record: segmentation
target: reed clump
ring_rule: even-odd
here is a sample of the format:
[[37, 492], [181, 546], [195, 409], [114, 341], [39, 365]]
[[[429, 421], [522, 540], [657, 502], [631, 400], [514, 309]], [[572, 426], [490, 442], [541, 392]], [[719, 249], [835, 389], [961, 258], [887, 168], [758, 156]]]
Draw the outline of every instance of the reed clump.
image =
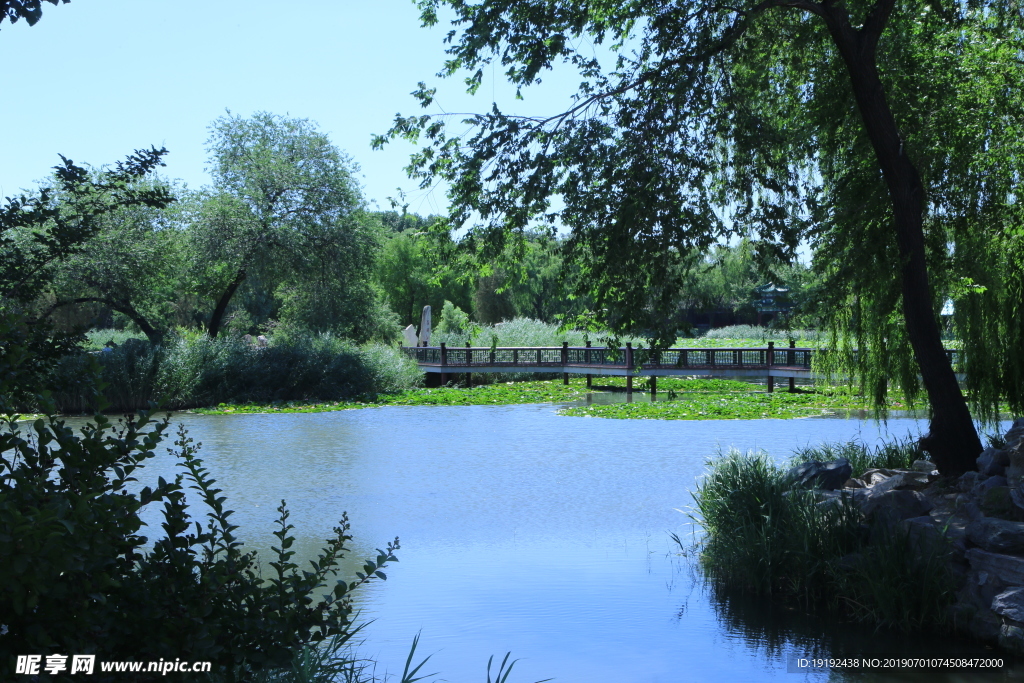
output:
[[[849, 495], [826, 499], [814, 490], [795, 488], [786, 467], [778, 464], [763, 452], [742, 453], [733, 449], [708, 462], [708, 471], [693, 494], [695, 505], [690, 515], [704, 532], [697, 544], [704, 575], [718, 586], [793, 603], [808, 611], [823, 611], [851, 619], [907, 630], [924, 627], [942, 629], [948, 627], [947, 615], [954, 598], [954, 580], [950, 569], [948, 545], [942, 540], [913, 539], [900, 527], [866, 520]], [[862, 451], [859, 466], [872, 465], [907, 449], [906, 445]], [[810, 459], [811, 449], [804, 449], [796, 458]], [[854, 453], [855, 449], [847, 443], [839, 452]]]

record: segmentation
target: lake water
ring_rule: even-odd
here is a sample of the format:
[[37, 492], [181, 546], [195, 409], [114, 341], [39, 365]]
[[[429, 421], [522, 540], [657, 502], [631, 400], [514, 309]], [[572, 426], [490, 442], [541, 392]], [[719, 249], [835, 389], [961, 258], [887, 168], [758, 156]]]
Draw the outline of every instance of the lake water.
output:
[[[391, 407], [316, 414], [178, 416], [202, 447], [200, 454], [226, 494], [245, 543], [268, 553], [277, 505], [287, 498], [300, 556], [312, 556], [345, 510], [349, 513], [356, 539], [350, 570], [396, 535], [401, 538], [400, 562], [387, 569], [389, 580], [371, 585], [358, 600], [364, 619], [372, 619], [362, 652], [399, 674], [413, 636], [421, 632], [419, 655], [433, 655], [425, 669], [449, 681], [484, 681], [488, 656], [519, 658], [509, 682], [530, 683], [544, 678], [592, 683], [654, 683], [682, 681], [836, 681], [837, 675], [787, 673], [787, 657], [835, 652], [838, 645], [891, 654], [925, 651], [947, 655], [962, 643], [876, 634], [862, 628], [842, 627], [760, 603], [718, 595], [704, 587], [690, 557], [680, 554], [669, 533], [686, 537], [693, 531], [683, 513], [706, 460], [721, 448], [762, 449], [783, 460], [798, 446], [857, 438], [874, 445], [882, 434], [900, 437], [924, 428], [923, 421], [891, 418], [886, 426], [862, 420], [824, 419], [735, 421], [609, 420], [558, 416], [552, 405], [454, 407]], [[162, 454], [140, 476], [141, 481], [174, 472], [173, 458]], [[979, 680], [978, 676], [941, 678], [932, 673], [913, 680]]]

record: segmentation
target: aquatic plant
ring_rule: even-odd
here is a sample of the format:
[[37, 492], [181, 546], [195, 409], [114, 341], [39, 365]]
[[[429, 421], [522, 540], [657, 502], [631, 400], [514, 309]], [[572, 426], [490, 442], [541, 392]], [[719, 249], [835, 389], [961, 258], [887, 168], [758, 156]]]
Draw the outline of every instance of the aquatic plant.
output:
[[[848, 496], [824, 501], [812, 490], [794, 489], [786, 467], [781, 466], [763, 452], [740, 453], [734, 450], [710, 460], [704, 477], [693, 493], [694, 505], [689, 514], [703, 531], [696, 544], [706, 578], [723, 588], [790, 601], [806, 609], [820, 609], [862, 621], [905, 629], [948, 627], [947, 608], [955, 597], [948, 559], [949, 545], [942, 539], [913, 539], [901, 529], [866, 525], [862, 514]], [[877, 449], [870, 455], [905, 452], [905, 441]], [[854, 451], [847, 443], [845, 450], [832, 448], [831, 453]]]

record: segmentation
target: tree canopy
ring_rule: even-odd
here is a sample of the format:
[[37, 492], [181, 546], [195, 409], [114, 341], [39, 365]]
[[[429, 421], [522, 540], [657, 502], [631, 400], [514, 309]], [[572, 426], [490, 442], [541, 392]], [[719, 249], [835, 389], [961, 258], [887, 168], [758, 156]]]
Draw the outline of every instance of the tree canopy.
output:
[[[481, 84], [485, 65], [498, 61], [513, 84], [526, 88], [557, 64], [578, 70], [582, 83], [566, 111], [542, 116], [513, 115], [498, 109], [464, 118], [470, 130], [451, 131], [443, 116], [399, 116], [379, 145], [396, 136], [426, 142], [408, 169], [426, 184], [439, 177], [450, 182], [451, 223], [468, 229], [467, 245], [497, 256], [536, 220], [558, 223], [569, 229], [568, 261], [606, 319], [620, 329], [655, 326], [679, 295], [685, 273], [678, 260], [733, 235], [750, 237], [759, 253], [784, 262], [804, 239], [812, 245], [824, 292], [820, 304], [838, 337], [858, 346], [857, 367], [876, 394], [886, 391], [883, 378], [900, 377], [904, 391], [926, 390], [934, 414], [927, 445], [944, 473], [970, 470], [981, 445], [942, 343], [937, 313], [948, 297], [957, 301], [956, 329], [967, 347], [968, 386], [981, 409], [1007, 398], [1015, 411], [1024, 407], [1019, 352], [1024, 333], [1020, 308], [1019, 208], [1013, 189], [1020, 175], [1021, 6], [1017, 3], [872, 0], [847, 3], [805, 0], [752, 0], [729, 4], [652, 0], [571, 2], [567, 0], [420, 0], [423, 23], [434, 24], [443, 5], [455, 14], [443, 76], [465, 73], [471, 92]], [[601, 64], [592, 44], [609, 44], [617, 56], [613, 65]], [[426, 107], [435, 92], [423, 83], [415, 94]]]
[[259, 278], [271, 285], [285, 300], [286, 313], [305, 327], [322, 327], [364, 338], [371, 336], [365, 319], [376, 305], [375, 292], [365, 285], [380, 238], [378, 226], [366, 213], [354, 163], [308, 120], [287, 118], [260, 111], [249, 118], [228, 114], [212, 123], [209, 144], [213, 187], [199, 208], [195, 244], [198, 287], [216, 301], [208, 323], [210, 337], [219, 334], [232, 298], [246, 279]]

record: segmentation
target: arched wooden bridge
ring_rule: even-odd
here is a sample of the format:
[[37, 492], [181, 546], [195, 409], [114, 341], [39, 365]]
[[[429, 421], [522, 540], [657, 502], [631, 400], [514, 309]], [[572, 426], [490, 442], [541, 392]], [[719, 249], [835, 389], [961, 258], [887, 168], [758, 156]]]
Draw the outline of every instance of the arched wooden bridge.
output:
[[[773, 391], [775, 379], [789, 379], [789, 390], [794, 391], [796, 379], [813, 379], [812, 362], [815, 348], [777, 347], [771, 342], [764, 348], [673, 348], [657, 351], [633, 348], [631, 344], [619, 348], [570, 346], [566, 343], [559, 347], [449, 347], [444, 344], [437, 346], [403, 347], [403, 351], [415, 360], [422, 372], [439, 375], [440, 384], [447, 383], [449, 375], [500, 372], [563, 373], [563, 382], [568, 383], [568, 374], [582, 374], [587, 376], [587, 387], [591, 386], [593, 376], [623, 376], [627, 378], [627, 391], [632, 391], [633, 377], [648, 377], [651, 391], [656, 393], [656, 378], [660, 376], [700, 376], [726, 378], [766, 378], [768, 392]], [[947, 350], [952, 362], [959, 360], [957, 351]]]

